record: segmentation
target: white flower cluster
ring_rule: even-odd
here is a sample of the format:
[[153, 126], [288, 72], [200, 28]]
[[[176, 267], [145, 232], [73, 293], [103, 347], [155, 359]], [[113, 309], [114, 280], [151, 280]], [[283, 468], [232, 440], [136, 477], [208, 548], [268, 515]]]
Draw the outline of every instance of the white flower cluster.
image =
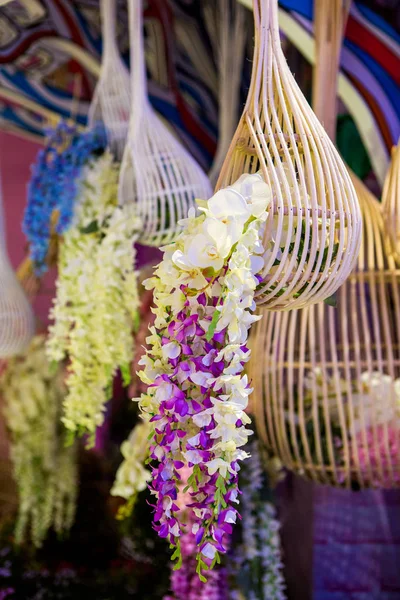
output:
[[115, 481], [111, 490], [111, 495], [121, 497], [133, 503], [138, 493], [146, 489], [148, 481], [151, 479], [151, 473], [144, 465], [148, 455], [149, 446], [148, 437], [152, 429], [151, 424], [146, 420], [137, 424], [132, 431], [128, 439], [123, 442], [121, 446], [121, 453], [124, 459], [117, 472]]
[[285, 600], [285, 585], [283, 575], [283, 567], [281, 555], [280, 524], [276, 516], [276, 510], [273, 504], [262, 499], [263, 481], [263, 475], [258, 446], [258, 442], [253, 442], [250, 447], [251, 457], [247, 463], [246, 474], [247, 483], [242, 486], [242, 535], [243, 543], [235, 557], [237, 572], [248, 567], [251, 579], [251, 589], [247, 590], [248, 597], [260, 600]]
[[63, 422], [69, 430], [94, 434], [96, 427], [103, 423], [105, 406], [115, 372], [120, 367], [127, 375], [133, 355], [132, 332], [138, 311], [137, 275], [134, 268], [134, 243], [141, 225], [132, 205], [117, 207], [118, 166], [107, 151], [98, 159], [89, 164], [83, 179], [80, 196], [76, 200], [75, 216], [73, 224], [65, 234], [60, 244], [58, 267], [57, 294], [51, 313], [54, 323], [50, 328], [50, 335], [47, 346], [49, 358], [54, 361], [69, 359], [67, 384], [68, 392], [64, 405]]
[[253, 442], [250, 447], [251, 453], [246, 469], [248, 473], [247, 479], [251, 485], [244, 485], [242, 489], [242, 513], [243, 527], [242, 531], [243, 543], [243, 558], [249, 561], [253, 560], [259, 556], [258, 539], [258, 522], [257, 524], [258, 515], [255, 509], [255, 500], [262, 490], [263, 484], [263, 477], [261, 463], [258, 449], [257, 442]]
[[60, 423], [63, 399], [66, 391], [62, 371], [53, 372], [46, 357], [44, 336], [36, 336], [25, 353], [10, 360], [5, 371], [0, 378], [0, 390], [5, 402], [5, 415], [11, 443], [11, 455], [19, 496], [19, 511], [16, 528], [16, 540], [18, 544], [26, 537], [28, 527], [33, 542], [36, 546], [40, 546], [52, 526], [57, 533], [68, 531], [74, 520], [77, 489], [77, 481], [76, 446], [66, 447], [66, 431]]
[[260, 554], [263, 573], [262, 578], [263, 600], [285, 600], [285, 594], [284, 592], [285, 586], [283, 575], [283, 566], [281, 556], [281, 542], [279, 532], [280, 528], [280, 524], [276, 517], [276, 510], [273, 504], [269, 503], [265, 503], [261, 508], [259, 515], [259, 524]]
[[[397, 421], [400, 417], [400, 378], [395, 379], [389, 375], [376, 371], [366, 371], [361, 374], [359, 381], [352, 381], [350, 387], [352, 394], [352, 404], [354, 412], [354, 418], [353, 422], [355, 435], [365, 428], [387, 424]], [[314, 389], [319, 400], [323, 399], [326, 395], [329, 399], [330, 413], [332, 418], [339, 423], [339, 418], [336, 395], [338, 388], [344, 398], [348, 393], [348, 383], [341, 378], [338, 383], [329, 377], [325, 377], [321, 368], [316, 368], [308, 373], [305, 379], [305, 388], [311, 393], [304, 399], [310, 404], [312, 400], [312, 390]], [[351, 429], [351, 422], [347, 413], [349, 426]]]

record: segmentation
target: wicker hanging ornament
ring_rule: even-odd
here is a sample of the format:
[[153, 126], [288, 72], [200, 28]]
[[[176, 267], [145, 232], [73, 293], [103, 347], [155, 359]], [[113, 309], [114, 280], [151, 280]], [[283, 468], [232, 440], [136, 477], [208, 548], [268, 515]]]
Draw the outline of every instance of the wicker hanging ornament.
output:
[[382, 203], [385, 227], [390, 240], [392, 252], [397, 263], [400, 263], [400, 140], [398, 145], [392, 148], [392, 154], [391, 163], [385, 181], [382, 197]]
[[147, 94], [143, 32], [142, 0], [128, 0], [130, 33], [132, 103], [128, 137], [121, 167], [119, 193], [122, 202], [134, 202], [137, 206], [138, 214], [143, 222], [143, 229], [139, 241], [144, 244], [157, 246], [172, 241], [180, 229], [177, 223], [180, 219], [187, 217], [189, 208], [194, 205], [195, 198], [207, 199], [212, 192], [208, 178], [197, 163], [167, 129], [150, 105]]
[[349, 487], [400, 487], [400, 275], [388, 245], [380, 204], [360, 181], [355, 179], [363, 215], [363, 240], [357, 266], [338, 293], [337, 309], [321, 304], [285, 313], [267, 313], [257, 325], [253, 342], [254, 360], [250, 368], [255, 390], [253, 399], [257, 425], [261, 436], [288, 468], [318, 482]]
[[103, 48], [101, 69], [99, 78], [90, 107], [88, 118], [89, 126], [93, 127], [96, 122], [103, 122], [106, 131], [109, 147], [117, 159], [121, 160], [125, 146], [128, 129], [130, 110], [130, 79], [129, 72], [120, 55], [117, 40], [116, 11], [117, 0], [100, 0]]
[[270, 214], [264, 234], [265, 260], [261, 281], [255, 301], [274, 310], [299, 308], [331, 296], [347, 277], [355, 263], [360, 243], [361, 221], [357, 198], [349, 175], [333, 144], [310, 108], [289, 70], [280, 45], [277, 0], [254, 0], [255, 46], [252, 80], [245, 108], [220, 175], [217, 188], [231, 184], [243, 173], [252, 173], [260, 170], [273, 191]]
[[34, 333], [34, 318], [32, 309], [17, 279], [9, 261], [7, 254], [5, 240], [5, 231], [2, 198], [1, 181], [0, 182], [0, 229], [1, 233], [0, 246], [0, 280], [1, 284], [0, 299], [0, 359], [10, 357], [22, 351], [29, 343]]

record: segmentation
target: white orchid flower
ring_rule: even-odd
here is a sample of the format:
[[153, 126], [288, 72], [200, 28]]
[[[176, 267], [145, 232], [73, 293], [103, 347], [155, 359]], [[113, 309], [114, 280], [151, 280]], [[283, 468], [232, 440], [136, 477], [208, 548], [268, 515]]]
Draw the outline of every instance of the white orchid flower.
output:
[[261, 173], [259, 172], [255, 174], [244, 174], [228, 189], [233, 189], [241, 194], [244, 198], [249, 207], [251, 215], [259, 218], [267, 208], [271, 201], [272, 195], [271, 188], [264, 180]]

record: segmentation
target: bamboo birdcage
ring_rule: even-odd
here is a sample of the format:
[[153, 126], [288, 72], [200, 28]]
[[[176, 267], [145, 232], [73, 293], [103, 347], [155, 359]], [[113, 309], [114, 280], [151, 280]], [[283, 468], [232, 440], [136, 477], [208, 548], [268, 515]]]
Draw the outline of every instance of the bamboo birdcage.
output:
[[392, 147], [392, 157], [391, 162], [384, 185], [382, 197], [382, 203], [385, 226], [390, 240], [392, 253], [398, 264], [400, 263], [400, 140], [397, 146]]
[[318, 482], [348, 487], [400, 487], [400, 274], [390, 250], [380, 204], [360, 181], [356, 181], [363, 217], [363, 239], [357, 266], [339, 291], [336, 308], [323, 304], [313, 305], [305, 309], [282, 313], [264, 311], [263, 319], [257, 323], [252, 347], [254, 356], [249, 368], [255, 390], [253, 404], [257, 425], [262, 438], [287, 468]]
[[265, 262], [262, 274], [262, 282], [256, 293], [256, 302], [276, 311], [299, 308], [324, 299], [333, 294], [346, 278], [354, 266], [359, 248], [361, 232], [361, 218], [355, 190], [345, 166], [333, 144], [306, 101], [288, 67], [280, 45], [277, 0], [254, 0], [255, 46], [252, 79], [246, 104], [219, 178], [217, 189], [231, 184], [242, 174], [260, 171], [272, 190], [270, 213], [264, 233]]
[[145, 245], [156, 246], [171, 242], [181, 230], [180, 220], [187, 217], [189, 209], [194, 206], [196, 198], [206, 199], [210, 197], [212, 192], [210, 182], [200, 166], [182, 145], [170, 132], [152, 108], [147, 95], [146, 68], [144, 50], [143, 21], [143, 0], [128, 0], [128, 5], [131, 57], [131, 110], [128, 135], [121, 165], [119, 184], [119, 198], [122, 204], [131, 202], [136, 205], [138, 215], [144, 224], [138, 240]]

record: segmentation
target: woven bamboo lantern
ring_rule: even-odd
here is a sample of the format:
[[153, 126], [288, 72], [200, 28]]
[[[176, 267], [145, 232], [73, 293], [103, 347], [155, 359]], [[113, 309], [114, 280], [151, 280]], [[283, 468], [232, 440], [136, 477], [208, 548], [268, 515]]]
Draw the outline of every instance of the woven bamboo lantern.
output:
[[116, 9], [117, 0], [101, 0], [100, 5], [102, 28], [102, 38], [103, 44], [102, 61], [99, 79], [92, 100], [88, 116], [89, 126], [93, 126], [98, 121], [102, 122], [105, 127], [109, 146], [117, 159], [121, 159], [124, 151], [128, 129], [130, 110], [130, 79], [129, 72], [120, 55], [117, 42]]
[[178, 221], [187, 217], [189, 208], [194, 205], [196, 198], [207, 199], [212, 195], [211, 186], [207, 177], [201, 168], [169, 131], [151, 107], [147, 94], [146, 74], [144, 53], [142, 0], [128, 0], [130, 33], [131, 61], [131, 113], [128, 136], [121, 167], [119, 187], [120, 202], [132, 202], [136, 204], [139, 216], [142, 218], [143, 228], [139, 241], [144, 244], [156, 246], [172, 241], [180, 230]]
[[265, 263], [262, 275], [263, 279], [256, 296], [257, 303], [275, 310], [299, 308], [331, 296], [344, 281], [354, 266], [359, 248], [361, 232], [361, 218], [355, 190], [345, 166], [328, 136], [309, 106], [289, 70], [280, 45], [277, 0], [254, 0], [255, 45], [252, 80], [245, 108], [232, 142], [218, 181], [217, 189], [232, 184], [242, 173], [253, 173], [259, 170], [271, 187], [272, 195], [270, 214], [264, 233]]
[[8, 358], [22, 351], [29, 343], [34, 333], [34, 318], [32, 309], [16, 276], [9, 261], [6, 248], [1, 182], [0, 179], [0, 280], [1, 284], [0, 299], [0, 359]]
[[257, 323], [252, 348], [255, 357], [250, 367], [254, 388], [253, 408], [259, 433], [265, 442], [288, 468], [317, 482], [350, 487], [400, 487], [400, 275], [389, 247], [380, 204], [360, 181], [355, 179], [363, 216], [363, 240], [357, 266], [338, 293], [337, 308], [318, 303], [305, 309], [282, 313], [264, 311], [264, 318]]
[[398, 145], [392, 148], [392, 159], [385, 182], [382, 197], [382, 202], [385, 226], [390, 240], [392, 252], [398, 264], [400, 261], [400, 140]]

